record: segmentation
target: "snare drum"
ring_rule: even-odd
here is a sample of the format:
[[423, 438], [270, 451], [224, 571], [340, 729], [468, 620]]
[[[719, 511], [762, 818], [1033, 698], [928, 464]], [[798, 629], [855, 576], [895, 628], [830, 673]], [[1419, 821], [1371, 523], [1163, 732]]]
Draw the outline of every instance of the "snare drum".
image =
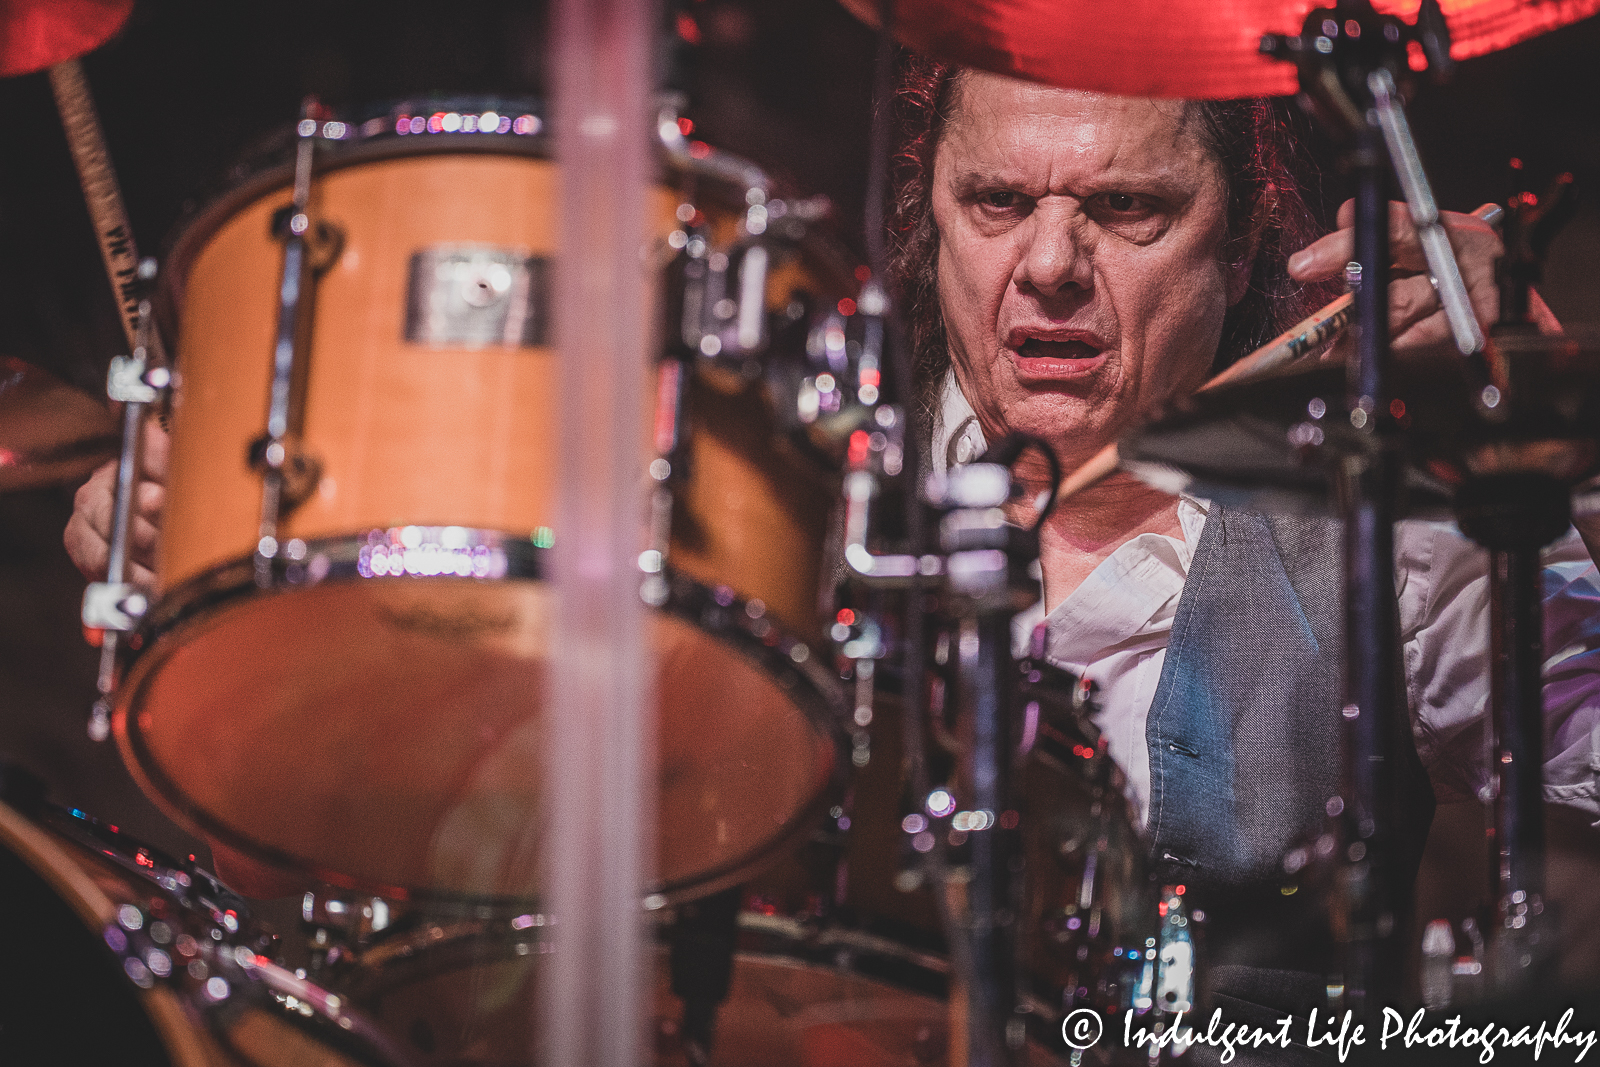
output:
[[[547, 279], [556, 254], [558, 170], [531, 111], [479, 106], [398, 109], [362, 126], [331, 124], [311, 196], [318, 274], [301, 395], [304, 485], [281, 521], [270, 579], [262, 583], [255, 563], [263, 485], [246, 457], [265, 427], [282, 255], [272, 220], [289, 200], [290, 171], [280, 166], [245, 182], [186, 226], [167, 261], [165, 308], [178, 351], [170, 471], [154, 606], [116, 699], [115, 727], [125, 757], [144, 786], [190, 825], [261, 858], [338, 883], [396, 896], [524, 897], [535, 889], [544, 715], [561, 709], [544, 687], [554, 603], [545, 561], [554, 539], [557, 353], [550, 347]], [[657, 873], [663, 894], [703, 892], [728, 883], [811, 825], [842, 779], [837, 683], [822, 661], [818, 604], [836, 473], [776, 432], [759, 365], [750, 373], [688, 374], [667, 568], [653, 587], [649, 640], [656, 666], [660, 776]], [[658, 265], [698, 238], [701, 251], [760, 242], [769, 263], [765, 308], [789, 321], [854, 285], [847, 261], [770, 192], [756, 169], [696, 143], [667, 150], [652, 202]]]
[[35, 822], [0, 804], [0, 897], [6, 916], [6, 966], [0, 969], [0, 1045], [5, 1063], [97, 1067], [110, 1063], [160, 1067], [404, 1067], [412, 1058], [338, 998], [259, 957], [240, 929], [245, 904], [192, 864], [179, 864], [76, 812], [47, 811]]

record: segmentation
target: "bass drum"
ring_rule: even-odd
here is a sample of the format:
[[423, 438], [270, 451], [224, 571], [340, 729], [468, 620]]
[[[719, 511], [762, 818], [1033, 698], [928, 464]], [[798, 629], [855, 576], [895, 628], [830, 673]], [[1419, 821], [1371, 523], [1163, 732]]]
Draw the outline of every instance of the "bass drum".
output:
[[[726, 1067], [927, 1067], [960, 1060], [950, 1054], [952, 978], [937, 900], [920, 876], [917, 851], [931, 832], [952, 833], [949, 818], [936, 827], [911, 821], [902, 777], [899, 702], [882, 697], [855, 750], [870, 753], [845, 800], [805, 846], [741, 890], [725, 928], [733, 950], [731, 983], [716, 1012], [710, 1064]], [[1142, 845], [1114, 768], [1075, 702], [1072, 679], [1022, 664], [1029, 681], [1032, 752], [1023, 772], [1031, 817], [1021, 827], [1030, 877], [1019, 939], [1027, 993], [1029, 1064], [1059, 1063], [1071, 1055], [1060, 1035], [1061, 1022], [1071, 1011], [1089, 1007], [1113, 1025], [1129, 1010], [1146, 1026], [1184, 1001], [1164, 997], [1160, 954], [1183, 955], [1174, 945], [1190, 943], [1181, 898], [1145, 878]], [[529, 1005], [536, 1003], [537, 961], [549, 947], [541, 915], [496, 916], [426, 907], [354, 949], [347, 965], [323, 979], [381, 1022], [414, 1052], [459, 1067], [525, 1067], [534, 1042]], [[652, 1010], [657, 1067], [687, 1066], [683, 978], [699, 985], [715, 967], [713, 899], [684, 904], [661, 928]], [[1086, 1062], [1105, 1062], [1106, 1048], [1088, 1052]], [[674, 961], [686, 944], [696, 956]]]
[[[154, 605], [116, 698], [114, 726], [125, 758], [143, 786], [189, 825], [248, 854], [331, 882], [397, 897], [525, 898], [537, 890], [544, 719], [562, 708], [545, 683], [556, 599], [546, 577], [553, 530], [558, 410], [546, 282], [556, 254], [558, 170], [531, 112], [480, 104], [399, 108], [359, 127], [330, 122], [311, 197], [312, 257], [320, 266], [301, 382], [298, 485], [268, 573], [257, 556], [263, 481], [246, 458], [265, 426], [283, 255], [272, 221], [289, 200], [290, 171], [280, 166], [245, 182], [186, 227], [167, 261], [165, 306], [177, 350], [170, 471]], [[837, 683], [823, 662], [818, 600], [838, 471], [779, 432], [759, 358], [739, 373], [695, 365], [682, 380], [650, 393], [684, 398], [667, 563], [650, 599], [660, 761], [656, 869], [663, 895], [690, 895], [728, 884], [812, 826], [844, 778]], [[759, 244], [768, 267], [763, 313], [799, 326], [802, 363], [806, 320], [854, 284], [847, 262], [746, 164], [681, 139], [663, 147], [661, 181], [650, 199], [659, 265], [696, 251], [714, 260]]]
[[7, 922], [6, 965], [0, 972], [0, 1039], [6, 1063], [85, 1067], [115, 1064], [137, 1067], [403, 1067], [414, 1060], [338, 998], [259, 957], [240, 933], [245, 903], [192, 864], [179, 865], [76, 812], [48, 811], [35, 822], [0, 804], [0, 896]]

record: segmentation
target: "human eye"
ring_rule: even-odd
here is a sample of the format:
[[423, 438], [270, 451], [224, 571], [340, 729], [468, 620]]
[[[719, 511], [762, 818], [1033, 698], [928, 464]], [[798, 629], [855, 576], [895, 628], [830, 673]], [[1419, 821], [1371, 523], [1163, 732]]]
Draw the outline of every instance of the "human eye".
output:
[[978, 190], [973, 197], [973, 202], [985, 214], [991, 216], [1009, 216], [1025, 213], [1031, 203], [1030, 198], [1016, 190], [1001, 188]]
[[1085, 204], [1085, 212], [1104, 229], [1139, 244], [1148, 243], [1166, 230], [1169, 215], [1155, 199], [1120, 191], [1109, 191], [1092, 196]]
[[1154, 211], [1154, 205], [1144, 199], [1133, 194], [1122, 192], [1107, 192], [1094, 197], [1091, 202], [1091, 207], [1098, 208], [1103, 214], [1124, 218], [1138, 217], [1150, 214]]

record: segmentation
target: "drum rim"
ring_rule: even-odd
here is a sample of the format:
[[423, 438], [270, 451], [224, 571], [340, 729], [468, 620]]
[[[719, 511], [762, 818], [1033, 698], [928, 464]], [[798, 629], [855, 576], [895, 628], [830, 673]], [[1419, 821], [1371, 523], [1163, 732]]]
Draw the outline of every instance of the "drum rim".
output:
[[[740, 940], [734, 950], [735, 959], [765, 960], [793, 966], [839, 972], [916, 996], [946, 997], [951, 965], [947, 957], [856, 927], [788, 916], [770, 916], [741, 909], [736, 919]], [[413, 928], [391, 927], [357, 948], [355, 970], [341, 985], [358, 1005], [403, 983], [431, 978], [477, 964], [507, 962], [544, 953], [540, 947], [549, 939], [548, 923], [543, 915], [529, 924], [526, 914], [519, 919], [449, 916], [427, 917]], [[926, 988], [859, 967], [860, 959], [877, 960], [916, 972], [925, 982]], [[659, 923], [654, 934], [663, 936], [671, 924]], [[665, 950], [666, 942], [655, 936], [652, 947]]]
[[[159, 765], [137, 725], [145, 691], [180, 644], [183, 634], [258, 596], [279, 595], [328, 583], [346, 584], [361, 581], [466, 581], [543, 580], [549, 577], [548, 551], [526, 538], [496, 531], [464, 529], [468, 540], [495, 546], [505, 554], [504, 577], [468, 577], [437, 575], [361, 576], [361, 549], [371, 545], [371, 534], [305, 540], [305, 565], [276, 558], [268, 587], [258, 586], [253, 553], [219, 564], [176, 587], [157, 601], [121, 653], [123, 676], [114, 696], [113, 727], [123, 758], [139, 785], [176, 821], [273, 865], [340, 887], [405, 901], [528, 909], [529, 897], [444, 891], [427, 887], [387, 885], [342, 872], [258, 841], [208, 813]], [[643, 576], [652, 584], [652, 609], [689, 624], [732, 648], [780, 685], [816, 736], [832, 744], [832, 767], [825, 785], [765, 840], [747, 852], [693, 875], [650, 887], [648, 894], [667, 904], [690, 900], [740, 884], [809, 833], [822, 814], [842, 796], [850, 773], [845, 701], [842, 687], [813, 648], [766, 615], [761, 607], [723, 587], [711, 587], [666, 565], [660, 575]]]
[[[947, 1004], [953, 967], [948, 957], [849, 925], [741, 910], [736, 919], [740, 939], [733, 950], [734, 974], [753, 963], [843, 975], [911, 997]], [[510, 919], [479, 916], [433, 916], [414, 927], [389, 930], [356, 947], [354, 965], [333, 988], [374, 1017], [382, 1017], [374, 1002], [412, 983], [435, 979], [476, 966], [492, 966], [526, 958], [533, 967], [548, 937], [545, 920], [516, 926]], [[1054, 1054], [1064, 1011], [1036, 989], [1028, 988], [1021, 993], [1030, 1039]], [[666, 952], [668, 923], [656, 926], [650, 947], [653, 952]], [[871, 966], [874, 962], [916, 977], [910, 981]]]
[[[183, 304], [184, 288], [192, 262], [220, 228], [250, 203], [293, 184], [294, 165], [291, 159], [249, 171], [194, 207], [179, 220], [167, 238], [155, 306], [164, 335], [177, 340], [177, 316]], [[513, 156], [556, 163], [553, 140], [545, 131], [529, 134], [436, 133], [403, 136], [383, 132], [345, 142], [323, 141], [336, 146], [319, 158], [312, 181], [348, 167], [403, 158], [439, 155]], [[658, 163], [658, 178], [678, 173], [697, 186], [705, 182], [715, 201], [739, 210], [775, 197], [774, 181], [755, 163], [701, 142], [688, 142], [673, 126], [670, 134], [657, 127], [652, 140]], [[828, 249], [829, 271], [845, 277], [850, 270], [840, 250]], [[401, 101], [390, 107], [389, 115], [398, 114], [401, 107], [421, 101]], [[809, 226], [802, 244], [816, 241], [815, 230]]]

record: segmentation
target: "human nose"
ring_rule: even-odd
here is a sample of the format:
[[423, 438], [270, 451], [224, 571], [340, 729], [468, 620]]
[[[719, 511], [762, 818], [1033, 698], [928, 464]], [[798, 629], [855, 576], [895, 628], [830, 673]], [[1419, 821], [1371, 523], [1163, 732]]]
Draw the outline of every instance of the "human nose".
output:
[[1034, 210], [1023, 227], [1019, 227], [1018, 236], [1022, 244], [1013, 278], [1020, 287], [1048, 295], [1075, 288], [1086, 289], [1091, 285], [1092, 248], [1086, 238], [1083, 215], [1071, 205], [1040, 203]]

